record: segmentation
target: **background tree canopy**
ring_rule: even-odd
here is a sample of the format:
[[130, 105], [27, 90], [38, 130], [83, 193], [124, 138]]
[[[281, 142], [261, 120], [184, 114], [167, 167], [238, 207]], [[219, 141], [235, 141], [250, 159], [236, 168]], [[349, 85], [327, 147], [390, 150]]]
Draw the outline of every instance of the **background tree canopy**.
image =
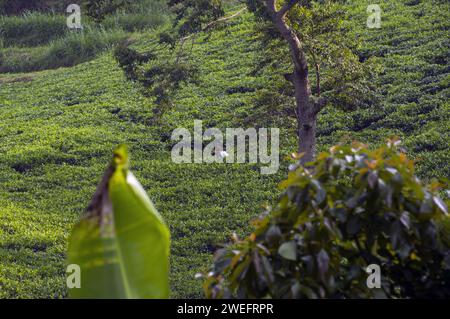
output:
[[59, 10], [63, 10], [70, 4], [74, 2], [70, 0], [17, 0], [0, 0], [0, 13], [13, 15], [22, 13], [26, 11], [40, 11]]

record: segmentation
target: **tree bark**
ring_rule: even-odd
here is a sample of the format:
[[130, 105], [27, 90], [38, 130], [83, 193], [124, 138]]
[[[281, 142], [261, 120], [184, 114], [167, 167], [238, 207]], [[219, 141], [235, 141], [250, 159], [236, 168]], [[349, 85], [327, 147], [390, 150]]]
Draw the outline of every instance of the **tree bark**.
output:
[[274, 24], [277, 29], [283, 38], [289, 45], [291, 55], [291, 59], [294, 65], [293, 73], [289, 77], [294, 85], [295, 93], [297, 121], [298, 123], [298, 153], [305, 153], [300, 162], [304, 164], [313, 160], [315, 155], [316, 141], [316, 130], [317, 114], [320, 109], [321, 104], [312, 101], [311, 96], [311, 92], [309, 80], [307, 59], [303, 49], [303, 45], [294, 31], [286, 22], [286, 15], [291, 8], [300, 1], [296, 0], [288, 1], [281, 9], [277, 10], [276, 0], [267, 0], [266, 4]]
[[300, 74], [296, 76], [294, 74], [294, 80], [296, 107], [298, 116], [297, 120], [298, 124], [298, 152], [304, 154], [300, 161], [304, 164], [313, 160], [316, 152], [316, 127], [317, 115], [311, 102], [311, 91], [310, 89], [308, 75]]

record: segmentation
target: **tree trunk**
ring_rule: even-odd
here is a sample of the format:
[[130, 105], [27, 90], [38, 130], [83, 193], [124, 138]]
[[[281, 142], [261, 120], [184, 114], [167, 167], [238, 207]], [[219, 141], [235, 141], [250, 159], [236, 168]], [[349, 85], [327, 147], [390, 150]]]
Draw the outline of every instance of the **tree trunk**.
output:
[[297, 114], [298, 130], [298, 152], [304, 154], [300, 161], [304, 164], [313, 160], [315, 155], [316, 147], [316, 127], [317, 115], [311, 102], [311, 92], [309, 84], [308, 76], [298, 75], [298, 79], [294, 75], [294, 83]]
[[317, 114], [319, 110], [315, 103], [311, 99], [311, 92], [308, 74], [308, 65], [302, 43], [296, 34], [289, 26], [286, 21], [286, 13], [299, 1], [293, 0], [289, 1], [279, 10], [276, 9], [276, 0], [267, 0], [266, 4], [275, 26], [283, 38], [289, 45], [292, 61], [294, 65], [294, 71], [288, 78], [292, 81], [295, 90], [296, 110], [298, 125], [298, 153], [305, 153], [301, 160], [302, 165], [313, 160], [315, 155], [316, 133], [316, 128]]

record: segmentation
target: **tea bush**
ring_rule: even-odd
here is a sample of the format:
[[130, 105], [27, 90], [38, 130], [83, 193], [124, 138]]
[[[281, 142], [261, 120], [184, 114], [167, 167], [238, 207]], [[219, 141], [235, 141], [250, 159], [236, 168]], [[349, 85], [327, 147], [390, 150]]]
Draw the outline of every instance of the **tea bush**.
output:
[[167, 16], [159, 12], [153, 12], [149, 13], [134, 13], [118, 14], [113, 16], [109, 16], [103, 21], [102, 25], [107, 29], [122, 29], [128, 32], [132, 32], [141, 31], [149, 29], [153, 29], [166, 23], [168, 20]]
[[[372, 151], [362, 144], [334, 147], [328, 152], [321, 153], [310, 168], [299, 167], [290, 172], [288, 179], [280, 184], [285, 189], [277, 204], [259, 219], [254, 222], [255, 230], [248, 238], [217, 251], [213, 268], [205, 283], [206, 296], [210, 298], [230, 297], [234, 295], [245, 298], [351, 298], [385, 297], [412, 298], [450, 298], [450, 248], [448, 228], [449, 218], [447, 205], [437, 194], [444, 186], [435, 181], [425, 186], [415, 175], [413, 162], [395, 148], [396, 140], [390, 140], [388, 145]], [[371, 263], [381, 266], [382, 281], [380, 289], [369, 289], [366, 283], [367, 275], [365, 270]]]

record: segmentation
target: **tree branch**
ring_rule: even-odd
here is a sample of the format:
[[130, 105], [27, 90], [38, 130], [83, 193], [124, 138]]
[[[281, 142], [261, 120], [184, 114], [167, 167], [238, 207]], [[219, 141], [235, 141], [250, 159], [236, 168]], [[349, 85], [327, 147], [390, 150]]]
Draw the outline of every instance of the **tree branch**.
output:
[[284, 18], [285, 16], [292, 7], [300, 1], [298, 0], [291, 0], [283, 6], [277, 13], [277, 14], [280, 18]]
[[276, 9], [276, 0], [266, 0], [266, 6], [270, 14], [274, 24], [281, 35], [288, 43], [290, 47], [291, 51], [292, 61], [294, 64], [296, 72], [304, 73], [307, 74], [308, 70], [307, 63], [305, 55], [303, 51], [303, 45], [293, 29], [289, 26], [285, 20], [285, 14], [300, 0], [290, 0], [283, 8], [278, 11]]
[[314, 114], [317, 114], [327, 105], [328, 101], [329, 100], [324, 97], [311, 97], [311, 99], [313, 103], [313, 110]]
[[220, 18], [220, 19], [213, 21], [207, 24], [202, 30], [202, 31], [206, 31], [210, 28], [214, 26], [214, 25], [219, 23], [222, 22], [232, 19], [236, 17], [246, 10], [248, 8], [244, 7], [235, 13], [229, 16]]
[[273, 19], [275, 17], [277, 13], [276, 6], [276, 0], [267, 0], [267, 8], [269, 12]]
[[308, 50], [312, 57], [315, 68], [316, 78], [316, 86], [317, 94], [320, 98], [321, 92], [321, 88], [320, 69], [320, 65], [317, 60], [317, 58], [313, 50], [312, 49], [308, 49]]
[[[209, 22], [206, 26], [202, 28], [200, 32], [203, 32], [207, 31], [215, 25], [221, 22], [223, 22], [234, 18], [238, 16], [248, 8], [245, 7], [243, 8], [242, 8], [238, 11], [230, 16], [220, 18], [216, 20]], [[190, 38], [199, 32], [196, 33], [192, 34], [191, 34], [184, 37], [180, 40], [186, 40]]]
[[242, 8], [238, 11], [230, 16], [220, 18], [216, 20], [210, 22], [198, 32], [193, 33], [189, 35], [185, 36], [178, 40], [179, 42], [180, 48], [177, 55], [176, 61], [177, 65], [183, 52], [183, 48], [185, 43], [188, 39], [193, 38], [191, 47], [191, 51], [192, 53], [192, 48], [194, 44], [195, 38], [196, 37], [198, 33], [207, 31], [211, 28], [215, 26], [217, 24], [234, 18], [238, 16], [248, 8], [245, 7], [243, 8]]

